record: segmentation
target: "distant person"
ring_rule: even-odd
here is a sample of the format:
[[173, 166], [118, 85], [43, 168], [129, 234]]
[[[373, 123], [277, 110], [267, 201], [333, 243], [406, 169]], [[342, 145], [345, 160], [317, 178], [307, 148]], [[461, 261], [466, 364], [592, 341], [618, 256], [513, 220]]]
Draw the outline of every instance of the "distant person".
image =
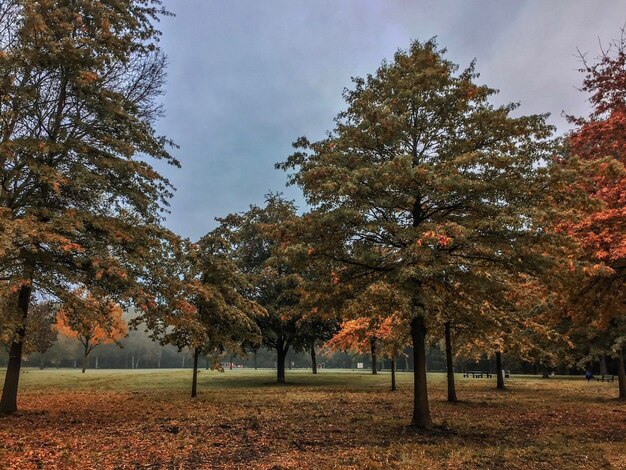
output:
[[585, 374], [585, 377], [588, 383], [591, 379], [592, 379], [593, 375], [591, 371], [589, 370], [587, 370]]

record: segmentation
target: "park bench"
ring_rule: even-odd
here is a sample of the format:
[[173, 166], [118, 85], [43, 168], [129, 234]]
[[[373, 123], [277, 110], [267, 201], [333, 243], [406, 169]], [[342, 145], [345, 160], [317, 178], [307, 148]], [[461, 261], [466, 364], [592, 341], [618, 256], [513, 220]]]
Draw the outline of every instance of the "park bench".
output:
[[463, 375], [463, 377], [470, 377], [470, 374], [472, 378], [481, 378], [485, 377], [490, 378], [493, 376], [490, 373], [481, 371], [466, 371]]
[[596, 378], [597, 381], [600, 382], [614, 382], [616, 376], [612, 375], [604, 374], [606, 375], [602, 375], [600, 378]]

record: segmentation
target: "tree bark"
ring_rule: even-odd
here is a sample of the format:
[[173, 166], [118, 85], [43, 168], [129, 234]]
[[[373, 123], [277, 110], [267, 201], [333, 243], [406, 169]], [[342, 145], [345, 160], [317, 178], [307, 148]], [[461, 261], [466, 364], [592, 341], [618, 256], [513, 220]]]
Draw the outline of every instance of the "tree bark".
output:
[[502, 367], [501, 352], [497, 350], [496, 355], [496, 363], [497, 385], [497, 389], [503, 390], [505, 387], [503, 372]]
[[318, 373], [317, 368], [317, 364], [315, 348], [315, 341], [313, 340], [310, 347], [311, 361], [312, 372], [313, 374], [317, 374]]
[[372, 365], [371, 363], [372, 374], [375, 375], [377, 374], [377, 365], [376, 344], [376, 339], [371, 337], [370, 341], [370, 345], [371, 359]]
[[31, 297], [32, 289], [30, 282], [21, 286], [18, 295], [18, 309], [21, 315], [21, 326], [16, 330], [17, 337], [11, 344], [9, 351], [9, 358], [2, 395], [0, 402], [0, 413], [12, 413], [17, 411], [17, 396], [21, 365], [21, 361], [26, 331], [26, 321]]
[[285, 360], [288, 348], [283, 342], [282, 340], [279, 340], [277, 346], [277, 382], [283, 384], [285, 383]]
[[619, 399], [626, 400], [626, 374], [624, 362], [624, 351], [622, 348], [619, 352], [617, 363], [618, 375]]
[[197, 396], [197, 385], [198, 365], [199, 351], [196, 347], [194, 351], [193, 364], [192, 387], [191, 397], [194, 398]]
[[605, 355], [601, 355], [599, 360], [600, 366], [600, 374], [603, 375], [607, 375], [607, 368], [606, 357]]
[[40, 357], [40, 370], [44, 370], [44, 358], [43, 353]]
[[454, 376], [453, 355], [452, 348], [451, 331], [450, 322], [446, 322], [444, 326], [445, 328], [445, 342], [446, 356], [447, 378], [447, 401], [454, 403], [458, 401], [456, 393]]
[[88, 366], [88, 354], [87, 348], [85, 348], [84, 355], [82, 361], [82, 373], [85, 373]]
[[411, 425], [420, 429], [431, 429], [433, 424], [430, 414], [428, 399], [426, 369], [425, 339], [427, 330], [422, 316], [412, 318], [411, 325], [411, 335], [413, 350], [413, 360], [414, 392], [413, 415]]
[[396, 381], [396, 359], [394, 355], [391, 359], [391, 391], [395, 391], [397, 390]]
[[258, 369], [257, 364], [257, 351], [255, 348], [254, 353], [254, 369], [256, 370]]

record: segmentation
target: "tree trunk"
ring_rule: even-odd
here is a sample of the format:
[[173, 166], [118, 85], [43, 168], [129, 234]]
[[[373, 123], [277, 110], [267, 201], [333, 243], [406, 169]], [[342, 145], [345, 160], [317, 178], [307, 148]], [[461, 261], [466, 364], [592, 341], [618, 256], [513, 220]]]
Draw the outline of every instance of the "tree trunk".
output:
[[447, 398], [448, 402], [454, 403], [458, 401], [456, 393], [454, 376], [453, 355], [452, 348], [451, 331], [450, 322], [446, 322], [444, 326], [445, 328], [445, 344], [446, 356], [447, 378]]
[[82, 373], [85, 373], [87, 368], [88, 368], [88, 352], [89, 351], [85, 350], [84, 355], [82, 361]]
[[233, 368], [233, 359], [234, 361], [232, 354], [230, 357], [229, 370], [232, 370]]
[[207, 372], [210, 368], [210, 359], [208, 355], [207, 355], [205, 359], [206, 359], [206, 365], [205, 370], [207, 370]]
[[315, 341], [313, 341], [312, 340], [310, 348], [311, 360], [312, 374], [316, 374], [318, 373], [317, 368], [317, 364], [315, 348]]
[[285, 360], [288, 348], [288, 346], [285, 346], [283, 342], [279, 341], [277, 345], [277, 382], [282, 384], [285, 383]]
[[376, 339], [371, 337], [370, 342], [371, 359], [372, 365], [371, 363], [372, 374], [375, 375], [377, 374], [377, 365], [376, 344]]
[[619, 398], [622, 399], [626, 399], [626, 374], [624, 362], [624, 351], [622, 348], [619, 352], [618, 359], [617, 363], [618, 363], [618, 376]]
[[99, 369], [99, 356], [96, 356], [95, 361], [95, 369]]
[[396, 383], [396, 360], [395, 356], [392, 356], [391, 361], [391, 391], [395, 391], [397, 390]]
[[505, 389], [504, 377], [502, 367], [501, 352], [497, 350], [496, 355], [496, 363], [497, 385], [497, 389], [501, 390]]
[[544, 366], [542, 370], [542, 378], [546, 378], [545, 379], [549, 378], [549, 370], [548, 368]]
[[601, 355], [600, 358], [599, 363], [600, 361], [600, 374], [603, 375], [607, 375], [607, 368], [606, 357], [605, 355]]
[[413, 406], [413, 415], [411, 425], [421, 429], [431, 429], [433, 424], [430, 414], [428, 399], [426, 369], [425, 338], [427, 332], [423, 317], [419, 316], [412, 319], [411, 324], [411, 335], [413, 350], [414, 401]]
[[254, 353], [254, 369], [256, 370], [258, 369], [257, 364], [257, 351], [255, 348]]
[[405, 366], [405, 372], [409, 370], [409, 358], [408, 354], [405, 354], [405, 358], [404, 362]]
[[44, 370], [44, 358], [43, 354], [41, 354], [40, 359], [40, 370]]
[[9, 351], [9, 359], [3, 389], [2, 396], [0, 400], [0, 413], [12, 413], [17, 411], [17, 396], [20, 373], [23, 348], [26, 331], [26, 322], [32, 290], [30, 283], [21, 286], [18, 295], [18, 309], [21, 315], [21, 326], [16, 330], [17, 335], [16, 339], [11, 344]]
[[197, 396], [197, 386], [198, 364], [199, 352], [198, 348], [195, 348], [194, 352], [193, 363], [193, 367], [192, 388], [191, 397], [194, 398]]

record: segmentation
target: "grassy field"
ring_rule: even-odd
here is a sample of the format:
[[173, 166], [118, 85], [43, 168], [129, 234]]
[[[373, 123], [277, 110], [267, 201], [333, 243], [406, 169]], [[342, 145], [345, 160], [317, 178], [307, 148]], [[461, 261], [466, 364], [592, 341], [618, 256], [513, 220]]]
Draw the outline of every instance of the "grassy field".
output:
[[461, 468], [502, 469], [609, 468], [626, 469], [626, 403], [615, 400], [616, 384], [587, 382], [580, 378], [552, 378], [514, 377], [507, 382], [507, 391], [495, 391], [495, 379], [457, 379], [460, 404], [445, 403], [445, 375], [429, 374], [431, 407], [437, 430], [421, 434], [406, 426], [411, 414], [411, 375], [399, 372], [399, 391], [389, 392], [389, 373], [373, 376], [365, 372], [325, 371], [315, 377], [307, 371], [287, 371], [289, 384], [281, 386], [273, 384], [274, 371], [233, 370], [222, 373], [203, 370], [199, 377], [199, 397], [189, 399], [191, 370], [89, 371], [84, 375], [75, 370], [27, 370], [22, 374], [18, 414], [0, 418], [0, 468], [24, 469], [35, 468], [190, 468], [366, 468], [457, 469]]

